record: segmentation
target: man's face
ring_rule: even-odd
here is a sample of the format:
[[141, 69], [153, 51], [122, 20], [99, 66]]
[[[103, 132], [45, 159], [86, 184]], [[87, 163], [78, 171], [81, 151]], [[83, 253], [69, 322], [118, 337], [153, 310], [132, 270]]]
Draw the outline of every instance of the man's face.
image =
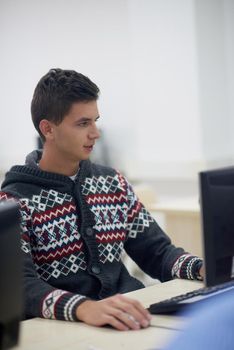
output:
[[64, 118], [62, 122], [58, 125], [52, 123], [52, 137], [53, 147], [55, 147], [57, 156], [62, 158], [74, 162], [79, 162], [88, 159], [93, 149], [95, 142], [100, 136], [99, 132], [97, 128], [96, 123], [99, 117], [99, 114], [96, 101], [89, 102], [82, 102], [74, 103], [71, 108], [68, 114]]

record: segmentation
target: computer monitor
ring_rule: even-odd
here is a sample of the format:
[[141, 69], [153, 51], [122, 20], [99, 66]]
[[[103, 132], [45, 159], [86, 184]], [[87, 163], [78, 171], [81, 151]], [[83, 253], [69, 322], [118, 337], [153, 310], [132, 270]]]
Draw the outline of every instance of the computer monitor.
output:
[[12, 202], [1, 202], [0, 205], [0, 348], [1, 350], [10, 348], [18, 343], [19, 335], [19, 322], [21, 318], [22, 306], [21, 275], [21, 261], [20, 238], [20, 225], [19, 212], [17, 204]]
[[201, 216], [203, 236], [203, 250], [205, 266], [205, 280], [206, 286], [211, 286], [226, 282], [234, 279], [234, 167], [233, 167], [205, 171], [199, 173]]

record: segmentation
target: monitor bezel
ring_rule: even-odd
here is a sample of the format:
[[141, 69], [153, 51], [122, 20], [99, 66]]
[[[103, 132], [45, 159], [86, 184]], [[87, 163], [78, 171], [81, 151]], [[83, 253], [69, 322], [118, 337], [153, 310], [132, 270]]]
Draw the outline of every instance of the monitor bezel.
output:
[[[209, 287], [222, 283], [227, 282], [233, 279], [230, 274], [230, 278], [228, 280], [224, 275], [222, 279], [218, 278], [216, 274], [217, 264], [216, 254], [215, 249], [214, 232], [213, 223], [214, 225], [211, 209], [211, 193], [213, 184], [211, 184], [211, 180], [215, 180], [220, 182], [222, 187], [222, 178], [233, 174], [233, 184], [228, 185], [224, 184], [225, 185], [234, 187], [234, 166], [229, 166], [231, 167], [226, 167], [202, 171], [199, 174], [199, 186], [200, 196], [201, 218], [202, 245], [205, 270], [205, 285]], [[234, 251], [233, 254], [234, 257]]]

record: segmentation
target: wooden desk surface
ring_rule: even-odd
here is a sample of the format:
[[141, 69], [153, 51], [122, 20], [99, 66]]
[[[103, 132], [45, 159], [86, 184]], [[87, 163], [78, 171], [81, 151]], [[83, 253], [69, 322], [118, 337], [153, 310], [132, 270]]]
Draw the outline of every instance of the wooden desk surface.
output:
[[[157, 350], [162, 348], [168, 341], [174, 335], [183, 328], [185, 320], [175, 316], [153, 316], [150, 327], [136, 331], [128, 331], [122, 332], [106, 327], [99, 328], [86, 325], [83, 323], [68, 322], [64, 321], [48, 320], [37, 318], [21, 322], [21, 330], [20, 345], [14, 349], [19, 350], [118, 350], [128, 350], [132, 349], [137, 350], [148, 350], [152, 349]], [[128, 295], [142, 302], [146, 308], [152, 303], [202, 287], [202, 283], [196, 281], [178, 280], [174, 280], [169, 282], [154, 285], [134, 292], [128, 293]]]
[[183, 247], [187, 251], [193, 254], [201, 257], [203, 256], [202, 241], [202, 227], [201, 223], [199, 203], [198, 199], [194, 198], [185, 198], [183, 199], [158, 201], [157, 203], [149, 205], [148, 209], [158, 222], [158, 216], [162, 214], [162, 221], [161, 225], [164, 230], [169, 236], [174, 244], [178, 247]]
[[149, 211], [153, 211], [179, 215], [179, 214], [186, 215], [192, 215], [197, 216], [201, 213], [200, 212], [199, 202], [197, 198], [187, 198], [183, 199], [178, 199], [162, 200], [155, 203], [151, 203], [147, 208]]

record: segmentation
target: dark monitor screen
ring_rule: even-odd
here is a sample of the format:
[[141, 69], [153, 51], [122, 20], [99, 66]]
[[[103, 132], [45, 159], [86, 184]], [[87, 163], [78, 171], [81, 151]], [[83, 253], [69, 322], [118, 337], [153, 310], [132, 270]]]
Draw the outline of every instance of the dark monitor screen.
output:
[[203, 242], [203, 250], [205, 266], [205, 281], [207, 286], [211, 286], [226, 282], [234, 279], [234, 167], [206, 171], [199, 173], [200, 189], [200, 193], [202, 220]]
[[18, 205], [15, 203], [0, 202], [0, 207], [0, 350], [7, 349], [17, 344], [19, 336], [19, 322], [21, 318], [22, 302], [21, 279], [21, 261], [20, 238], [20, 225]]

